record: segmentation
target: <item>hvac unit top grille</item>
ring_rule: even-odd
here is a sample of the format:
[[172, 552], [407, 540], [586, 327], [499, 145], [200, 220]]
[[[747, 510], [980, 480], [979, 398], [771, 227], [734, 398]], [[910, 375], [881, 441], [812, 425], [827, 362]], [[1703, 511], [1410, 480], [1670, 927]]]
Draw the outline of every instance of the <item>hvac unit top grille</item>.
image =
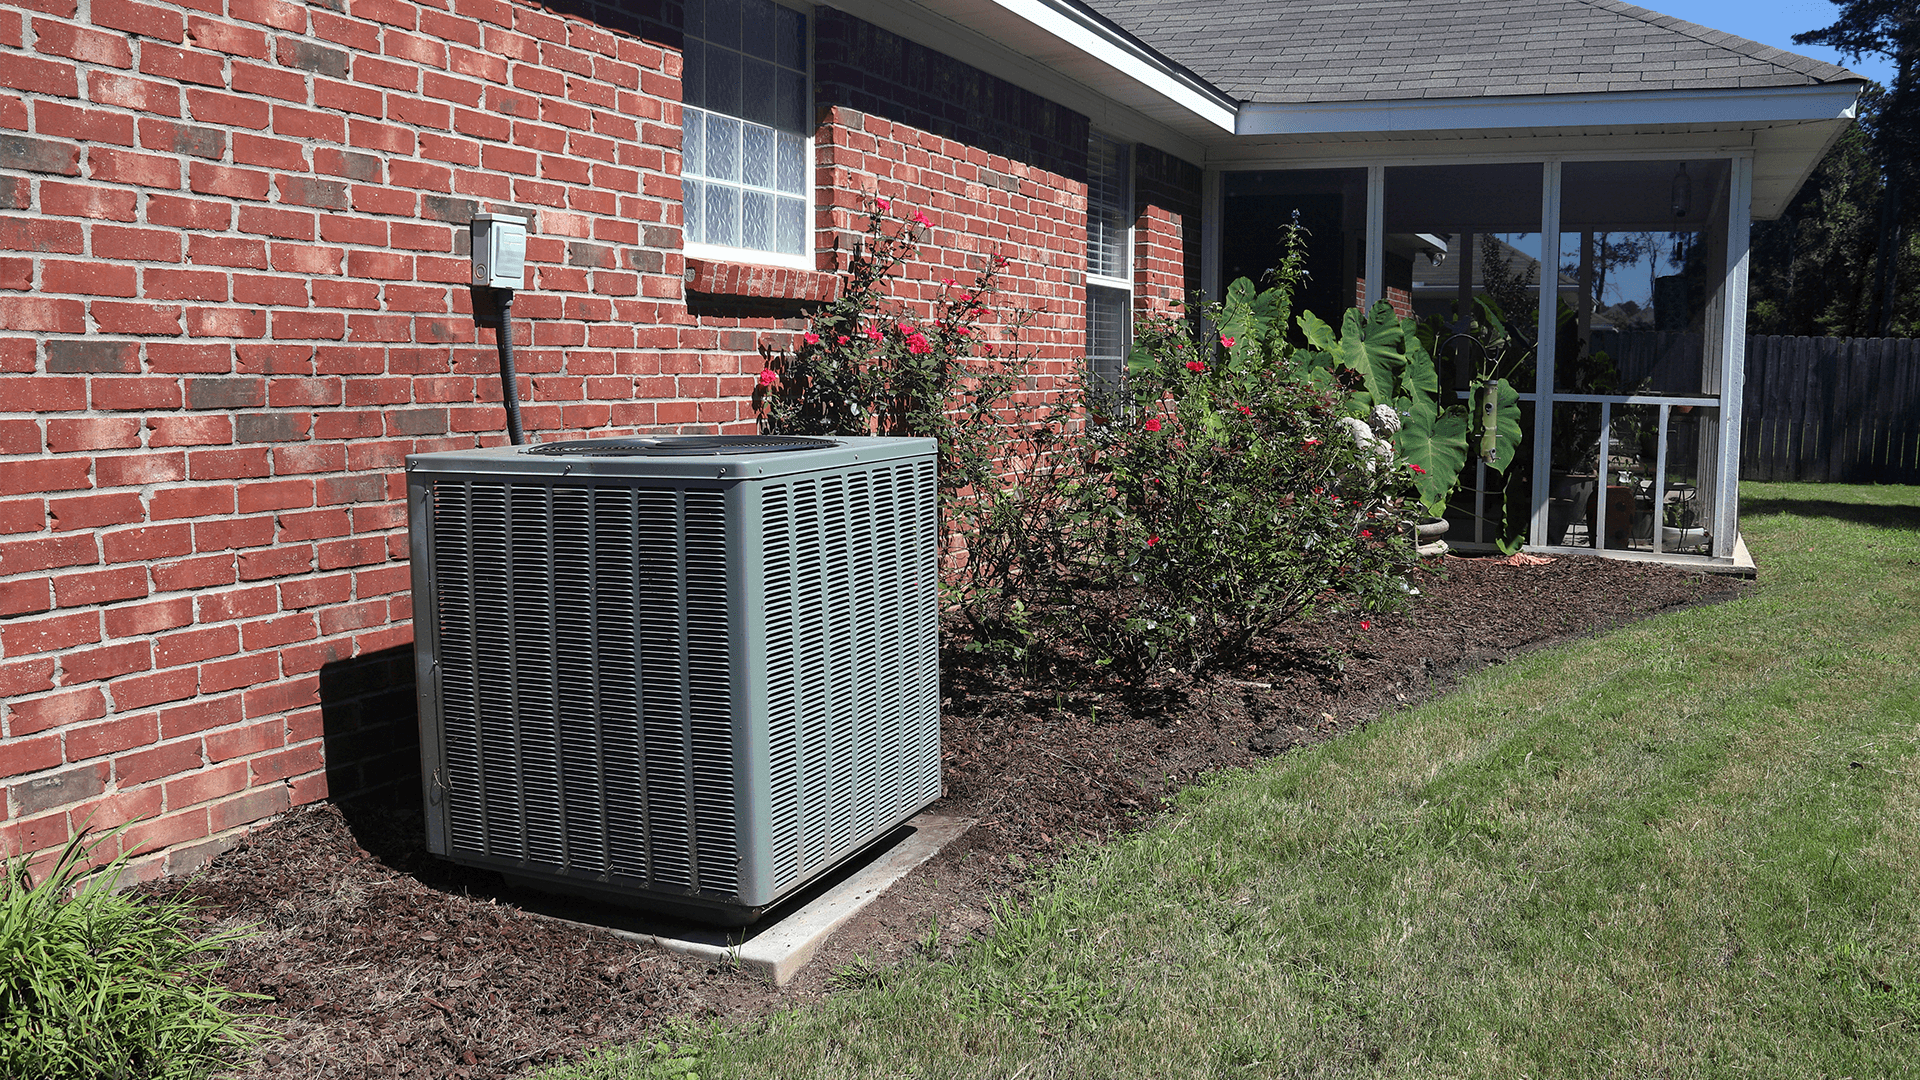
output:
[[533, 445], [526, 449], [526, 453], [549, 456], [606, 457], [631, 456], [707, 456], [725, 454], [795, 453], [808, 450], [827, 449], [838, 445], [831, 439], [753, 435], [749, 436], [673, 436], [577, 440]]
[[913, 815], [940, 794], [935, 467], [931, 440], [841, 439], [759, 453], [578, 458], [509, 448], [409, 458], [416, 629], [430, 849], [455, 859], [561, 887], [665, 906], [714, 921], [743, 922]]

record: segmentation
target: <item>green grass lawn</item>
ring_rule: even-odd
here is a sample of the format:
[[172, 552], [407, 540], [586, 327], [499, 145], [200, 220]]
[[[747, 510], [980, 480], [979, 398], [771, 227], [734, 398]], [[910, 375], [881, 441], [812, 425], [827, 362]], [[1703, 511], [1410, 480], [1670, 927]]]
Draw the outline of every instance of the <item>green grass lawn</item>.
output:
[[549, 1077], [1154, 1077], [1887, 1077], [1920, 1075], [1920, 489], [1746, 484], [1743, 527], [1760, 569], [1761, 589], [1738, 602], [1667, 615], [1484, 673], [1448, 697], [1332, 742], [1190, 790], [1156, 827], [1073, 859], [1024, 911], [1005, 913], [992, 940], [859, 979], [831, 1000], [751, 1027], [675, 1031], [665, 1043], [613, 1053]]

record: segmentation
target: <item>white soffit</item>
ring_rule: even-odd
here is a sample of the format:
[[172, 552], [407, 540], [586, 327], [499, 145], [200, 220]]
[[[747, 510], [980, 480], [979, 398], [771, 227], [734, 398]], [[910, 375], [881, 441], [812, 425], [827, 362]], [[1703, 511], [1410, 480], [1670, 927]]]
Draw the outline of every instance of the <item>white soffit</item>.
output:
[[1119, 135], [1145, 136], [1145, 131], [1129, 130], [1125, 117], [1110, 115], [1115, 104], [1163, 127], [1159, 138], [1142, 138], [1196, 162], [1204, 156], [1203, 144], [1233, 133], [1237, 102], [1066, 0], [834, 0], [833, 7], [958, 59], [1091, 117], [1099, 127]]

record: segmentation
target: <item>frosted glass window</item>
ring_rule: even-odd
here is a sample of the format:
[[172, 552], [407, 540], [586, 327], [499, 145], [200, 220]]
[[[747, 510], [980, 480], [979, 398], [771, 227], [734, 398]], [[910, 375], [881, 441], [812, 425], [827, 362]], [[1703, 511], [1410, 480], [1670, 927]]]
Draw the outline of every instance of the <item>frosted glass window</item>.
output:
[[682, 173], [688, 241], [792, 255], [806, 254], [811, 120], [806, 14], [765, 0], [688, 0], [686, 7]]

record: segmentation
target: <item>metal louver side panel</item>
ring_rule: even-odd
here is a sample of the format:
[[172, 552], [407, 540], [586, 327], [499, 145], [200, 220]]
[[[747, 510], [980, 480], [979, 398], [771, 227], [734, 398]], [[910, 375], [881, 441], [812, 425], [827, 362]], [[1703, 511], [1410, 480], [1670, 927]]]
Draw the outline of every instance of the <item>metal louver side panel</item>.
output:
[[490, 784], [488, 817], [502, 821], [519, 809], [523, 857], [534, 863], [563, 866], [556, 659], [559, 651], [553, 590], [556, 560], [551, 515], [551, 488], [514, 484], [510, 494], [509, 593], [512, 651], [510, 693], [515, 697], [513, 746], [517, 751], [518, 792], [507, 794]]
[[906, 463], [767, 486], [762, 498], [762, 573], [766, 602], [770, 849], [776, 889], [820, 869], [939, 796], [936, 501], [933, 466]]
[[903, 802], [919, 807], [940, 797], [942, 792], [941, 693], [939, 680], [938, 513], [938, 484], [936, 463], [931, 459], [897, 468], [897, 474], [913, 486], [913, 498], [900, 500], [911, 509], [911, 532], [903, 527], [900, 534], [914, 536], [914, 549], [903, 554], [901, 565], [920, 567], [922, 572], [902, 584], [900, 601], [907, 614], [902, 621], [912, 629], [910, 646], [902, 649], [904, 678], [900, 697], [908, 705], [902, 721], [903, 743], [911, 748], [898, 793]]
[[686, 491], [684, 515], [687, 741], [695, 838], [696, 888], [729, 894], [737, 891], [740, 856], [735, 817], [733, 710], [729, 685], [730, 655], [727, 547], [724, 498], [720, 491]]
[[592, 611], [597, 632], [595, 651], [602, 778], [607, 836], [607, 872], [644, 881], [649, 877], [646, 805], [639, 690], [638, 594], [639, 590], [637, 505], [635, 493], [627, 488], [595, 488], [591, 527], [594, 543]]
[[[479, 720], [475, 708], [478, 695], [472, 538], [470, 531], [473, 516], [469, 484], [441, 482], [433, 488], [434, 508], [431, 539], [439, 632], [438, 659], [445, 767], [441, 781], [449, 785], [449, 795], [457, 805], [479, 805]], [[456, 815], [449, 820], [450, 844], [456, 851], [484, 852], [485, 848], [480, 815]]]
[[449, 829], [454, 854], [669, 891], [731, 894], [738, 877], [723, 496], [713, 490], [439, 480], [434, 484], [432, 528]]
[[639, 616], [641, 721], [651, 880], [681, 889], [692, 887], [691, 826], [688, 813], [689, 785], [684, 709], [685, 659], [681, 646], [682, 627], [679, 498], [672, 490], [643, 490], [636, 492], [639, 509], [639, 575], [636, 594]]
[[761, 506], [762, 537], [761, 564], [763, 572], [766, 691], [768, 721], [769, 851], [772, 881], [776, 889], [797, 877], [803, 865], [799, 812], [801, 804], [796, 659], [799, 637], [796, 615], [796, 564], [795, 487], [793, 483], [770, 484], [763, 490]]
[[556, 649], [555, 662], [561, 809], [564, 818], [562, 863], [578, 870], [596, 873], [606, 870], [608, 859], [599, 693], [599, 659], [606, 642], [598, 633], [594, 578], [599, 558], [592, 531], [595, 491], [587, 488], [554, 488], [552, 513], [553, 591]]
[[[512, 668], [508, 487], [504, 484], [474, 483], [469, 488], [471, 511], [469, 541], [473, 557], [472, 574], [474, 685], [473, 712], [477, 719], [476, 776], [464, 778], [449, 773], [451, 819], [471, 815], [479, 824], [481, 842], [477, 853], [514, 858], [524, 857], [518, 800], [516, 700], [512, 680], [497, 678], [498, 673]], [[464, 786], [473, 793], [465, 816], [457, 798]]]

